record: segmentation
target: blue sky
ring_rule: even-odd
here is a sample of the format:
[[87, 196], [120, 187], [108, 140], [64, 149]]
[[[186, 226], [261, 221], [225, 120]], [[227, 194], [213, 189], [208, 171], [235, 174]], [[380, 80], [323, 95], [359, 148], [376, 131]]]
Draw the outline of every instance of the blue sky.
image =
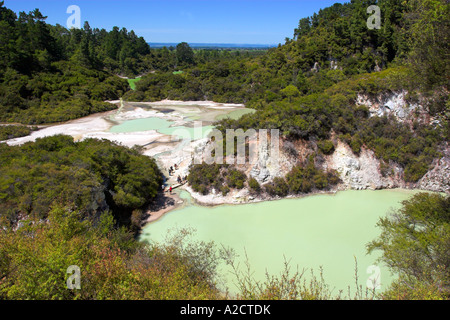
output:
[[51, 24], [57, 23], [66, 26], [66, 22], [70, 15], [66, 12], [69, 5], [79, 5], [81, 12], [81, 25], [88, 20], [91, 26], [111, 30], [113, 26], [124, 27], [135, 32], [150, 42], [178, 43], [184, 41], [192, 43], [224, 43], [273, 44], [284, 43], [285, 37], [293, 37], [293, 30], [297, 27], [299, 19], [310, 15], [337, 2], [343, 3], [348, 1], [325, 0], [154, 0], [11, 0], [5, 0], [5, 6], [17, 12], [23, 11], [28, 12], [38, 7], [42, 13], [48, 17], [47, 22]]

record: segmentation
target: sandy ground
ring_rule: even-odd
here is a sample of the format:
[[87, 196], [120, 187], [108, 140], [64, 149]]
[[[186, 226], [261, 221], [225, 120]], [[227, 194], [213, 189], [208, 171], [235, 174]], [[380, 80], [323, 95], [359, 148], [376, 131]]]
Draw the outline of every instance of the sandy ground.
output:
[[156, 221], [161, 218], [164, 214], [177, 208], [183, 204], [183, 200], [173, 191], [171, 195], [168, 190], [164, 192], [160, 192], [157, 197], [154, 203], [150, 205], [145, 214], [142, 222], [142, 226], [152, 222]]
[[113, 124], [105, 119], [116, 111], [110, 111], [105, 113], [101, 113], [82, 118], [75, 120], [69, 121], [63, 124], [48, 126], [37, 131], [32, 132], [29, 136], [22, 137], [9, 140], [5, 143], [9, 145], [20, 145], [27, 142], [34, 141], [39, 138], [61, 134], [72, 135], [76, 140], [88, 134], [104, 132], [110, 129]]

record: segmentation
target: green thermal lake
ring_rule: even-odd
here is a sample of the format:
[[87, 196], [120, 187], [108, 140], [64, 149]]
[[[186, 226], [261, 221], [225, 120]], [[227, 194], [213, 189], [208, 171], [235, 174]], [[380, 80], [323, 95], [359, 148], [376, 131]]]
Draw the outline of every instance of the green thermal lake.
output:
[[168, 120], [156, 117], [148, 117], [150, 118], [136, 119], [132, 120], [128, 120], [120, 124], [111, 127], [110, 132], [118, 133], [133, 132], [146, 131], [155, 130], [159, 130], [167, 128], [173, 123]]
[[[181, 195], [186, 203], [183, 207], [168, 213], [159, 220], [145, 227], [141, 236], [142, 241], [163, 241], [170, 229], [192, 228], [196, 230], [194, 240], [214, 241], [219, 248], [223, 246], [233, 248], [238, 256], [237, 261], [243, 266], [247, 256], [256, 280], [264, 281], [266, 272], [277, 276], [283, 269], [285, 258], [290, 261], [291, 270], [306, 269], [305, 275], [307, 279], [311, 268], [317, 277], [322, 266], [325, 281], [336, 295], [341, 289], [346, 295], [349, 285], [355, 293], [355, 256], [358, 264], [359, 284], [364, 286], [371, 273], [367, 273], [369, 267], [375, 265], [380, 253], [366, 255], [366, 244], [376, 238], [380, 232], [376, 225], [380, 217], [401, 206], [401, 201], [406, 200], [419, 191], [396, 190], [364, 191], [349, 190], [332, 195], [316, 195], [300, 198], [239, 205], [225, 205], [213, 207], [204, 207], [193, 204], [188, 193], [182, 190]], [[156, 117], [128, 120], [112, 127], [109, 132], [131, 132], [155, 130], [163, 134], [172, 135], [195, 140], [206, 136], [213, 127], [209, 126], [194, 128], [190, 126], [175, 126], [174, 122]], [[220, 273], [231, 293], [236, 291], [230, 267], [223, 264], [220, 268]], [[378, 265], [381, 271], [381, 290], [385, 289], [394, 278], [384, 265]], [[242, 109], [233, 111], [219, 117], [238, 117], [250, 111]], [[204, 114], [192, 114], [190, 120], [194, 117]]]
[[[168, 213], [159, 220], [146, 226], [141, 236], [142, 241], [163, 241], [169, 230], [190, 227], [196, 229], [195, 240], [214, 241], [218, 246], [222, 245], [233, 248], [239, 256], [238, 260], [243, 266], [245, 251], [253, 270], [255, 279], [264, 281], [266, 269], [270, 274], [279, 274], [283, 268], [284, 257], [290, 261], [292, 270], [307, 268], [305, 275], [309, 275], [311, 267], [315, 274], [319, 276], [319, 267], [322, 266], [325, 281], [336, 295], [340, 289], [346, 295], [348, 286], [355, 292], [354, 278], [355, 264], [354, 256], [358, 263], [359, 284], [364, 286], [370, 274], [366, 272], [369, 266], [374, 265], [379, 253], [366, 255], [365, 245], [379, 235], [380, 231], [376, 226], [379, 218], [385, 216], [393, 208], [399, 208], [402, 201], [408, 199], [418, 191], [400, 190], [363, 191], [343, 191], [333, 195], [316, 195], [295, 199], [288, 199], [251, 204], [204, 207], [192, 204], [188, 201], [186, 206]], [[386, 267], [379, 265], [381, 272], [381, 290], [384, 290], [393, 278]], [[223, 264], [221, 271], [231, 292], [235, 291], [229, 267]], [[186, 199], [186, 191], [182, 196]]]
[[119, 133], [134, 132], [155, 130], [160, 133], [168, 135], [173, 135], [185, 139], [195, 140], [200, 139], [207, 136], [209, 132], [213, 129], [213, 126], [205, 126], [194, 128], [183, 126], [176, 126], [172, 127], [173, 122], [168, 120], [156, 117], [150, 117], [148, 118], [138, 119], [132, 120], [128, 120], [120, 124], [113, 126], [110, 130], [110, 132]]
[[134, 79], [128, 79], [128, 82], [131, 89], [134, 90], [136, 89], [136, 83], [142, 79], [140, 78], [136, 78]]

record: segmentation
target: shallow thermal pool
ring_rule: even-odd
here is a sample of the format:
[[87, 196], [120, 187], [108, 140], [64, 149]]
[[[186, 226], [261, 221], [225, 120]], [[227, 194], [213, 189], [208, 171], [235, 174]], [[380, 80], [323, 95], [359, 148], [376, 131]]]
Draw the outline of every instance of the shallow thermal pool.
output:
[[[264, 281], [266, 269], [270, 274], [279, 274], [283, 268], [284, 257], [290, 261], [292, 270], [307, 268], [306, 276], [310, 274], [310, 268], [314, 269], [314, 274], [319, 275], [319, 267], [322, 266], [325, 281], [336, 295], [342, 289], [345, 296], [349, 285], [355, 293], [355, 256], [358, 264], [359, 284], [365, 286], [369, 276], [374, 275], [374, 271], [368, 272], [369, 266], [376, 265], [375, 261], [379, 254], [366, 255], [365, 245], [379, 235], [380, 231], [376, 226], [379, 218], [385, 216], [393, 208], [399, 208], [402, 201], [407, 199], [419, 191], [396, 190], [373, 191], [345, 191], [332, 195], [316, 195], [295, 199], [288, 199], [251, 204], [205, 207], [194, 205], [187, 199], [188, 204], [182, 208], [168, 213], [159, 220], [146, 226], [141, 236], [142, 241], [163, 241], [169, 229], [188, 227], [196, 229], [195, 240], [213, 241], [217, 244], [233, 248], [239, 256], [238, 260], [243, 267], [245, 251], [254, 272], [255, 279]], [[377, 265], [380, 269], [381, 290], [385, 289], [393, 277], [384, 265]], [[219, 269], [232, 293], [235, 290], [229, 266], [222, 265]], [[182, 197], [190, 198], [185, 191]]]
[[162, 118], [154, 117], [150, 117], [148, 118], [136, 119], [124, 121], [123, 123], [114, 126], [110, 128], [110, 132], [116, 133], [135, 132], [143, 131], [158, 130], [164, 129], [170, 127], [172, 122]]

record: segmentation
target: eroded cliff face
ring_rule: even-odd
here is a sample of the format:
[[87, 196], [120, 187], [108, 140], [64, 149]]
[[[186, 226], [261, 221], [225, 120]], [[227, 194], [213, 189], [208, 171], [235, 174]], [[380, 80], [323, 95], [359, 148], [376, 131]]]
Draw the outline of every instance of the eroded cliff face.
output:
[[434, 167], [426, 173], [419, 181], [416, 185], [416, 188], [433, 191], [450, 193], [450, 147], [448, 141], [443, 147], [441, 153], [444, 155], [440, 158], [434, 160], [432, 165]]
[[423, 123], [430, 123], [430, 117], [422, 105], [418, 103], [412, 103], [407, 100], [408, 92], [404, 90], [398, 92], [382, 93], [374, 97], [367, 94], [358, 94], [356, 101], [356, 105], [363, 105], [368, 106], [371, 116], [377, 116], [392, 115], [400, 122], [410, 122], [417, 120]]
[[338, 140], [334, 153], [326, 158], [325, 168], [335, 169], [339, 174], [345, 188], [358, 190], [369, 189], [377, 189], [407, 187], [402, 179], [403, 169], [394, 163], [390, 165], [389, 175], [383, 175], [380, 168], [380, 161], [375, 156], [374, 152], [363, 147], [359, 155], [355, 155], [347, 144]]
[[[405, 183], [404, 178], [404, 169], [396, 162], [383, 163], [376, 157], [374, 152], [363, 146], [359, 154], [354, 154], [350, 146], [336, 137], [332, 137], [335, 149], [331, 155], [321, 155], [316, 157], [315, 164], [325, 170], [332, 169], [338, 171], [342, 183], [327, 191], [332, 192], [351, 189], [359, 190], [370, 189], [408, 188], [450, 193], [450, 147], [448, 142], [441, 146], [442, 157], [435, 159], [429, 171], [416, 183]], [[244, 171], [248, 177], [253, 177], [262, 185], [273, 181], [274, 177], [283, 177], [291, 171], [293, 167], [304, 162], [310, 155], [317, 153], [317, 146], [315, 142], [302, 140], [290, 141], [280, 139], [278, 153], [273, 152], [270, 145], [258, 144], [258, 157], [256, 161], [242, 165], [237, 165], [238, 169]], [[439, 121], [429, 116], [422, 104], [408, 102], [406, 91], [401, 91], [381, 94], [375, 97], [359, 93], [356, 104], [368, 106], [371, 116], [393, 115], [399, 122], [411, 127], [414, 121], [439, 126]], [[254, 195], [245, 188], [241, 190], [233, 190], [226, 196], [222, 196], [221, 193], [213, 192], [209, 195], [205, 196], [195, 193], [188, 186], [188, 190], [196, 200], [205, 204], [239, 203], [274, 199], [266, 195]], [[201, 144], [201, 152], [208, 148], [209, 142], [205, 141]], [[255, 144], [254, 140], [249, 144]]]
[[[363, 105], [368, 106], [371, 116], [393, 115], [400, 123], [411, 126], [414, 121], [424, 124], [438, 126], [442, 125], [437, 117], [432, 117], [424, 106], [427, 102], [425, 97], [420, 97], [417, 102], [411, 102], [408, 98], [408, 92], [404, 90], [397, 92], [382, 93], [375, 97], [371, 97], [367, 94], [358, 94], [356, 101], [356, 105]], [[440, 148], [441, 157], [433, 161], [431, 168], [416, 184], [407, 184], [403, 181], [402, 170], [400, 166], [391, 163], [390, 168], [394, 173], [393, 179], [376, 179], [376, 175], [371, 176], [374, 182], [381, 182], [382, 188], [389, 188], [391, 184], [394, 187], [407, 187], [433, 191], [450, 193], [450, 149], [447, 141]], [[380, 162], [371, 153], [372, 163]], [[371, 171], [365, 167], [364, 171]]]
[[[397, 188], [413, 188], [433, 191], [450, 193], [450, 148], [448, 144], [442, 147], [442, 157], [434, 161], [431, 169], [416, 183], [405, 183], [404, 178], [404, 169], [398, 164], [394, 162], [385, 165], [383, 169], [380, 161], [372, 150], [362, 147], [359, 155], [354, 154], [349, 145], [340, 140], [335, 139], [335, 151], [330, 155], [321, 157], [315, 164], [326, 170], [332, 169], [338, 172], [342, 182], [335, 190], [356, 189], [354, 190]], [[271, 182], [275, 177], [284, 176], [296, 165], [306, 160], [309, 155], [313, 154], [316, 150], [313, 142], [299, 141], [293, 143], [284, 141], [280, 149], [280, 158], [279, 165], [269, 165], [276, 162], [270, 159], [270, 153], [265, 150], [260, 150], [265, 153], [260, 157], [265, 160], [253, 165], [247, 165], [247, 168], [240, 167], [261, 183]], [[289, 143], [289, 149], [283, 144]], [[291, 150], [292, 146], [296, 150]]]

